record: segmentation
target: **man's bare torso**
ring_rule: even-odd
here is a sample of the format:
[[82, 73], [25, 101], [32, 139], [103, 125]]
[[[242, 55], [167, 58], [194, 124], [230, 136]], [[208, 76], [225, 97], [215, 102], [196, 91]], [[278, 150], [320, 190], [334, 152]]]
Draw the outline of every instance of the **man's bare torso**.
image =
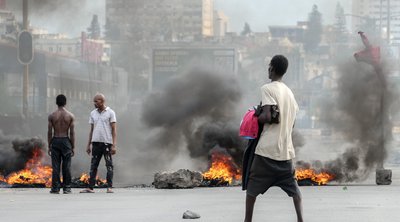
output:
[[73, 122], [74, 117], [72, 113], [65, 109], [58, 109], [49, 115], [49, 122], [51, 123], [54, 130], [53, 135], [53, 137], [68, 137], [68, 133], [72, 122]]

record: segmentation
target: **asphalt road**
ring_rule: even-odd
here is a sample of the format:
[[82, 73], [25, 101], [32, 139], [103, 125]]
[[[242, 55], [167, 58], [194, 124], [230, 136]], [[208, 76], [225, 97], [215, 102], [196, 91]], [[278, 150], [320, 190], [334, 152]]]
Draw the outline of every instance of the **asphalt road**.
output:
[[[0, 189], [0, 222], [24, 221], [35, 222], [56, 222], [60, 221], [77, 222], [81, 221], [90, 222], [130, 221], [139, 222], [168, 222], [183, 221], [182, 216], [186, 209], [201, 214], [201, 218], [193, 221], [217, 222], [228, 221], [228, 222], [243, 221], [244, 215], [244, 204], [245, 194], [240, 187], [226, 187], [224, 188], [201, 188], [182, 190], [160, 190], [152, 188], [116, 188], [114, 194], [108, 194], [102, 189], [97, 189], [95, 194], [80, 194], [78, 189], [73, 189], [73, 193], [68, 195], [61, 194], [57, 195], [49, 194], [49, 189], [16, 189], [4, 188]], [[315, 187], [301, 187], [303, 197], [305, 221], [310, 222], [336, 222], [340, 221], [349, 222], [384, 222], [389, 221], [393, 222], [400, 221], [400, 168], [393, 168], [393, 185], [385, 186], [375, 186], [373, 174], [369, 180], [362, 183], [342, 185], [342, 184]], [[272, 188], [265, 195], [258, 197], [253, 221], [264, 221], [283, 222], [296, 221], [292, 200], [282, 191], [278, 188]]]

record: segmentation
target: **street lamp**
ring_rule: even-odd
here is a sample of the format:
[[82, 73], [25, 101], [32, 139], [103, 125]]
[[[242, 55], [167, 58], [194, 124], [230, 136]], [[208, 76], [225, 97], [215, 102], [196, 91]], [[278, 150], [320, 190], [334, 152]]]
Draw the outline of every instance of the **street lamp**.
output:
[[[24, 118], [28, 117], [28, 102], [29, 82], [29, 63], [25, 63], [24, 65], [23, 84], [23, 115], [26, 117]], [[24, 30], [28, 30], [28, 0], [23, 0], [23, 28]], [[22, 32], [19, 36], [19, 41], [21, 37], [22, 39], [22, 46], [25, 48], [29, 47], [29, 38], [31, 38], [30, 33], [28, 35], [26, 32]], [[29, 54], [25, 59], [25, 55], [22, 60], [27, 60], [22, 62], [30, 62], [33, 57], [33, 51], [32, 54], [32, 58], [29, 58]], [[24, 48], [20, 53], [20, 49], [21, 45], [19, 45], [18, 54], [19, 52], [18, 57], [22, 56], [24, 53]]]

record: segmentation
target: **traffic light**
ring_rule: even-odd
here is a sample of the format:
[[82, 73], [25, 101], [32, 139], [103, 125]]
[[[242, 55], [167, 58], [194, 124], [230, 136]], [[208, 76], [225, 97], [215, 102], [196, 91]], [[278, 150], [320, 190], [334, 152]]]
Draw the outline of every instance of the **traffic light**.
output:
[[31, 33], [27, 31], [22, 31], [19, 33], [18, 40], [18, 59], [20, 63], [26, 65], [31, 63], [33, 59], [33, 39]]

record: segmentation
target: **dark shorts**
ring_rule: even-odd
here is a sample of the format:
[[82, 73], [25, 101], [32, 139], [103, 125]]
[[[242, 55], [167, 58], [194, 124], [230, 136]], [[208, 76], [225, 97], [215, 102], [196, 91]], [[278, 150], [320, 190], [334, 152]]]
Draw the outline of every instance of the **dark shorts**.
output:
[[293, 165], [292, 160], [284, 161], [277, 161], [272, 159], [257, 155], [255, 155], [250, 171], [250, 172], [247, 190], [247, 195], [255, 197], [260, 194], [264, 194], [270, 187], [275, 186], [279, 187], [288, 194], [288, 196], [292, 197], [297, 195], [301, 196], [299, 188], [294, 176], [295, 171]]

